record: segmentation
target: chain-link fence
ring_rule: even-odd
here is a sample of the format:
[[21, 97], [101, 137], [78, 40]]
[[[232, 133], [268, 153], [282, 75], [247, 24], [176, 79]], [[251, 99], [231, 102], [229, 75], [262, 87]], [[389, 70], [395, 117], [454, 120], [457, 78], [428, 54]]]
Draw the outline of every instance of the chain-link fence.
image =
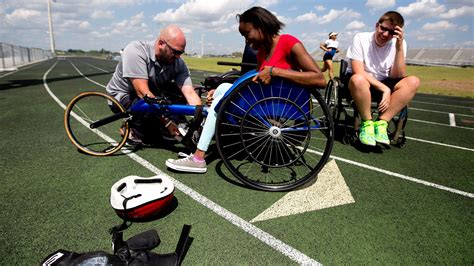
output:
[[20, 66], [30, 63], [46, 59], [53, 57], [52, 53], [48, 50], [45, 50], [37, 48], [30, 48], [13, 45], [2, 43], [0, 43], [0, 71], [14, 69]]

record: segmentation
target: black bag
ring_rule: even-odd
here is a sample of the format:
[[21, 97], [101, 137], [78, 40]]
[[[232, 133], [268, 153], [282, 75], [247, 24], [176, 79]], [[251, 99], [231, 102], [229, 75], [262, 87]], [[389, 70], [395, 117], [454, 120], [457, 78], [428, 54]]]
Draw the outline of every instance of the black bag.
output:
[[83, 253], [78, 253], [60, 249], [46, 257], [41, 263], [41, 265], [48, 266], [77, 265], [166, 265], [173, 266], [180, 265], [185, 256], [187, 251], [193, 240], [189, 235], [191, 229], [191, 225], [184, 225], [178, 243], [174, 252], [166, 254], [157, 254], [150, 251], [160, 245], [160, 239], [156, 230], [148, 230], [132, 237], [124, 242], [122, 238], [124, 227], [123, 225], [116, 227], [111, 230], [112, 236], [114, 255], [101, 251]]

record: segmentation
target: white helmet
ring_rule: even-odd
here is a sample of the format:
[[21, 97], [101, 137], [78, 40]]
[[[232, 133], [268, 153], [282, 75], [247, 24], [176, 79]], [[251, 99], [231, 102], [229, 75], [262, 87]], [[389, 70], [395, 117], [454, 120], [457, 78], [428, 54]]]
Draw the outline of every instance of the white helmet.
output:
[[167, 206], [172, 200], [174, 196], [174, 185], [168, 177], [164, 176], [156, 176], [147, 178], [135, 176], [127, 176], [114, 184], [111, 189], [110, 203], [116, 212], [118, 216], [124, 219], [140, 219], [149, 217], [155, 215]]

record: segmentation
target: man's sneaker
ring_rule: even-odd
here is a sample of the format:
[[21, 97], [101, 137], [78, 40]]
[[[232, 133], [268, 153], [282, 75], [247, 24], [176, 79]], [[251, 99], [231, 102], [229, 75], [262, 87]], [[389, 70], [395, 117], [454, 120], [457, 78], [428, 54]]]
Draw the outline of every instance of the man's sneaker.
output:
[[170, 159], [166, 160], [166, 166], [174, 170], [183, 172], [204, 173], [207, 171], [207, 166], [205, 161], [200, 162], [196, 162], [193, 155], [192, 154], [182, 159], [176, 159], [178, 160]]
[[379, 120], [374, 123], [375, 131], [375, 141], [384, 144], [389, 145], [390, 143], [390, 141], [387, 132], [388, 122], [384, 120]]
[[367, 120], [362, 122], [360, 127], [359, 138], [362, 144], [363, 144], [371, 146], [376, 146], [375, 136], [374, 129], [374, 122], [371, 120]]

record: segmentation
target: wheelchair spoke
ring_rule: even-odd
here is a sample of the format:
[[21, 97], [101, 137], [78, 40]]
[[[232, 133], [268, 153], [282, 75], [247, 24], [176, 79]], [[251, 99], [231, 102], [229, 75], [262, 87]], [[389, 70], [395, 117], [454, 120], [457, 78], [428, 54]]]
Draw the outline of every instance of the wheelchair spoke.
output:
[[326, 162], [327, 156], [307, 152], [307, 148], [328, 155], [332, 146], [332, 125], [325, 104], [317, 91], [304, 88], [281, 79], [275, 78], [269, 86], [249, 81], [244, 82], [236, 88], [224, 99], [223, 106], [218, 115], [218, 134], [216, 134], [218, 149], [226, 166], [239, 180], [246, 184], [259, 189], [279, 191], [293, 188], [313, 178]]

